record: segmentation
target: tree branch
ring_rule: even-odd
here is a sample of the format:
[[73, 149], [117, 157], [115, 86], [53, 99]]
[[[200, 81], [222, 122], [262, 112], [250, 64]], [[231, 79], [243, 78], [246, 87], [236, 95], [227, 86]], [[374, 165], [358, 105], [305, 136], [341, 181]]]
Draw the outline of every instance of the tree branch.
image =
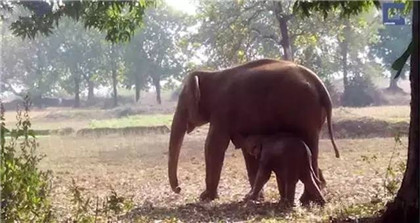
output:
[[302, 30], [301, 32], [293, 34], [290, 36], [290, 39], [293, 39], [297, 37], [305, 34], [304, 30], [303, 32]]
[[273, 41], [277, 44], [281, 43], [281, 41], [277, 38], [275, 34], [265, 35], [263, 35], [261, 31], [254, 27], [252, 27], [250, 31], [252, 32], [256, 32], [262, 39], [268, 39]]

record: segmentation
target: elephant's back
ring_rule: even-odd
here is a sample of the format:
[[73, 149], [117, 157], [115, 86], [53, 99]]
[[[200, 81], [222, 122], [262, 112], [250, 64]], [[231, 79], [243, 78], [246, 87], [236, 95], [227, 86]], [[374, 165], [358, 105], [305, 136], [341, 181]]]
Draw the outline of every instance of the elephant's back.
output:
[[306, 88], [318, 85], [320, 81], [316, 74], [307, 68], [289, 61], [269, 59], [262, 59], [218, 72], [218, 82], [219, 86], [223, 86], [228, 91], [233, 91], [242, 89], [259, 91], [257, 89], [271, 89], [271, 87], [286, 87], [292, 85], [295, 87]]
[[317, 79], [313, 77], [314, 73], [299, 66], [291, 62], [283, 61], [275, 61], [269, 60], [252, 66], [248, 64], [242, 67], [237, 67], [229, 72], [219, 72], [221, 96], [227, 100], [220, 100], [220, 107], [226, 107], [229, 113], [235, 115], [230, 115], [233, 128], [244, 128], [240, 131], [251, 132], [273, 132], [281, 130], [294, 130], [298, 132], [311, 126], [321, 127], [324, 121], [322, 118], [322, 107], [318, 87]]

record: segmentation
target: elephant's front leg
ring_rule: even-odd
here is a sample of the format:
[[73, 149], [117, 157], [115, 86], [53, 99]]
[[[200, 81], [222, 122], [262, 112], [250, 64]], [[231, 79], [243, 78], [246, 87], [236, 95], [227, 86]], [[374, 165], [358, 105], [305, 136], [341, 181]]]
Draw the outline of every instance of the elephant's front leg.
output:
[[200, 200], [214, 200], [217, 196], [217, 189], [219, 182], [222, 168], [224, 159], [225, 152], [228, 146], [230, 138], [225, 128], [221, 128], [211, 124], [206, 141], [205, 146], [205, 153], [206, 175], [206, 189], [200, 196]]

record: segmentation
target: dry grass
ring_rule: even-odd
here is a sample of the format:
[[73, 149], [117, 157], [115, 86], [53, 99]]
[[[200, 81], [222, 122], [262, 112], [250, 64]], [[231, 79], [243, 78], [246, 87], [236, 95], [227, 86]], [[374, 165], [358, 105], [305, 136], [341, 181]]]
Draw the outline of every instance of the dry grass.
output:
[[[149, 222], [158, 219], [167, 221], [176, 220], [186, 222], [213, 221], [298, 222], [327, 222], [330, 218], [343, 220], [348, 217], [359, 218], [374, 216], [383, 208], [386, 201], [392, 198], [386, 191], [383, 185], [390, 158], [394, 154], [393, 164], [405, 162], [407, 138], [402, 139], [405, 146], [395, 146], [393, 138], [349, 139], [336, 140], [343, 158], [336, 160], [329, 140], [321, 140], [320, 164], [328, 184], [324, 194], [328, 202], [324, 208], [314, 207], [310, 209], [298, 207], [289, 212], [276, 206], [279, 195], [273, 178], [265, 188], [265, 202], [261, 204], [244, 204], [240, 202], [249, 189], [245, 168], [241, 152], [230, 147], [226, 154], [225, 162], [219, 187], [220, 199], [210, 203], [200, 203], [197, 199], [204, 187], [205, 171], [203, 149], [207, 125], [186, 137], [180, 159], [179, 170], [179, 178], [183, 192], [179, 195], [171, 192], [167, 177], [167, 163], [168, 135], [158, 135], [123, 137], [117, 136], [96, 138], [92, 137], [77, 138], [72, 136], [63, 137], [57, 136], [39, 137], [40, 151], [48, 155], [42, 162], [42, 168], [54, 171], [53, 190], [53, 201], [57, 214], [64, 218], [70, 211], [70, 195], [68, 189], [73, 177], [89, 197], [103, 197], [109, 193], [111, 186], [123, 197], [132, 197], [136, 207], [126, 216], [125, 221]], [[110, 121], [113, 125], [130, 124], [133, 120], [129, 118], [113, 119], [108, 110], [90, 109], [70, 110], [54, 109], [31, 111], [32, 123], [35, 129], [53, 129], [66, 127], [79, 128], [88, 127], [93, 118], [103, 125]], [[374, 118], [391, 122], [408, 121], [409, 106], [390, 106], [385, 107], [351, 108], [339, 108], [334, 110], [333, 121], [365, 118]], [[6, 112], [7, 126], [13, 125], [15, 112]], [[402, 170], [396, 170], [397, 178], [401, 178]], [[299, 185], [297, 193], [301, 193], [303, 185]], [[151, 114], [151, 118], [158, 117]], [[147, 123], [151, 120], [142, 120]]]
[[389, 122], [398, 122], [402, 121], [407, 122], [409, 121], [409, 115], [410, 111], [409, 106], [379, 106], [373, 107], [353, 108], [343, 107], [337, 108], [333, 110], [333, 121], [346, 120], [365, 118], [368, 118], [386, 121]]
[[[70, 127], [76, 130], [83, 128], [94, 127], [123, 127], [141, 125], [169, 125], [172, 119], [172, 115], [164, 114], [149, 114], [135, 115], [116, 119], [111, 110], [96, 109], [92, 108], [91, 109], [50, 108], [42, 110], [31, 110], [32, 124], [36, 129], [56, 129]], [[349, 108], [340, 107], [333, 110], [333, 121], [350, 120], [357, 120], [369, 118], [391, 122], [399, 122], [401, 121], [408, 122], [409, 118], [409, 106], [383, 106], [381, 107]], [[7, 126], [13, 126], [15, 122], [15, 111], [7, 111], [5, 115]], [[143, 109], [149, 110], [163, 109], [159, 107], [151, 108], [146, 108], [147, 106], [143, 104]], [[162, 105], [167, 110], [172, 110], [166, 105]], [[172, 102], [171, 107], [176, 106]]]
[[[86, 138], [77, 138], [52, 136], [39, 139], [42, 152], [48, 155], [43, 161], [42, 167], [54, 170], [54, 203], [57, 208], [57, 213], [62, 216], [69, 211], [69, 198], [68, 187], [73, 177], [89, 196], [105, 196], [111, 186], [121, 195], [134, 198], [135, 209], [126, 217], [126, 221], [148, 222], [158, 219], [188, 222], [209, 221], [254, 221], [307, 222], [328, 221], [329, 218], [360, 217], [375, 215], [382, 207], [389, 196], [384, 196], [383, 180], [385, 171], [392, 153], [396, 151], [394, 161], [405, 161], [405, 146], [400, 146], [394, 149], [394, 138], [380, 138], [357, 140], [337, 140], [342, 155], [342, 159], [336, 159], [329, 141], [321, 140], [320, 164], [328, 184], [325, 193], [328, 204], [323, 208], [316, 207], [309, 209], [298, 207], [291, 211], [285, 211], [277, 207], [278, 192], [273, 178], [265, 188], [265, 202], [261, 204], [244, 204], [239, 202], [249, 190], [243, 159], [240, 151], [230, 148], [227, 152], [219, 188], [220, 199], [210, 203], [200, 203], [197, 199], [204, 186], [205, 173], [203, 151], [205, 134], [202, 130], [186, 137], [180, 159], [179, 170], [179, 178], [183, 192], [179, 195], [171, 192], [167, 177], [167, 155], [168, 135], [162, 135], [124, 138], [120, 137]], [[374, 154], [378, 158], [373, 162], [363, 161], [363, 156], [372, 157]], [[298, 194], [302, 189], [301, 184], [298, 188]], [[407, 144], [405, 138], [402, 143]]]

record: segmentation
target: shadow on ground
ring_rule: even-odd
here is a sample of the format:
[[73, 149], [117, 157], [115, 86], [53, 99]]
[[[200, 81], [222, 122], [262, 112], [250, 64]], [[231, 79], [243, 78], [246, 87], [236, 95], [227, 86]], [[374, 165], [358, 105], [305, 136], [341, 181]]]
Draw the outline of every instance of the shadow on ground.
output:
[[231, 222], [244, 221], [253, 219], [270, 218], [275, 218], [284, 216], [289, 211], [280, 207], [278, 203], [252, 203], [236, 202], [220, 204], [205, 203], [199, 202], [197, 203], [190, 203], [172, 208], [168, 207], [154, 207], [151, 205], [146, 205], [134, 209], [123, 218], [128, 219], [138, 219], [144, 217], [149, 220], [153, 220], [174, 218], [183, 222], [203, 222], [227, 221]]
[[[263, 219], [282, 219], [286, 221], [291, 217], [287, 214], [291, 212], [291, 209], [284, 208], [277, 203], [252, 203], [236, 202], [220, 204], [216, 204], [197, 202], [199, 203], [191, 203], [179, 206], [173, 208], [169, 207], [154, 207], [150, 204], [145, 205], [134, 209], [123, 217], [123, 219], [130, 220], [136, 219], [148, 221], [168, 219], [184, 222], [234, 222], [253, 221], [258, 222]], [[331, 218], [324, 222], [339, 223], [365, 223], [378, 222], [378, 217], [369, 217], [356, 219], [351, 218], [335, 219]]]

